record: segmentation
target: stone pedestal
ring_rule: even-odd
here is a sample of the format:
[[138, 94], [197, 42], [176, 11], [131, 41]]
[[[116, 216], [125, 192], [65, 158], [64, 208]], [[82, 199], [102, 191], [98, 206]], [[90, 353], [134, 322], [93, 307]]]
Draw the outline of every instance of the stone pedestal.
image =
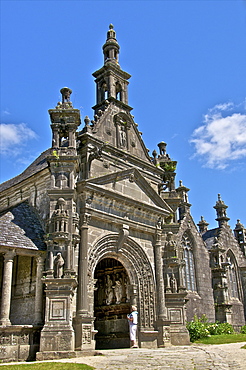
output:
[[41, 332], [40, 347], [40, 352], [74, 351], [74, 331], [72, 325], [72, 309], [71, 305], [72, 299], [76, 285], [76, 279], [42, 279], [46, 286], [46, 301], [45, 324]]
[[185, 298], [188, 292], [182, 292], [178, 293], [166, 293], [166, 303], [168, 314], [168, 318], [170, 322], [170, 337], [172, 345], [186, 345], [190, 344], [190, 340], [189, 333], [186, 327], [186, 320], [185, 305], [186, 301]]
[[157, 344], [159, 332], [156, 330], [145, 330], [140, 328], [138, 334], [138, 341], [140, 348], [157, 348], [158, 346], [158, 342]]
[[85, 314], [74, 318], [73, 322], [73, 326], [75, 331], [75, 350], [77, 351], [90, 350], [94, 350], [95, 348], [95, 335], [97, 332], [97, 330], [94, 330], [94, 317], [90, 317], [90, 316]]
[[157, 320], [156, 324], [158, 331], [157, 344], [158, 348], [163, 348], [172, 346], [171, 345], [170, 326], [170, 322], [166, 320], [160, 319], [158, 320]]

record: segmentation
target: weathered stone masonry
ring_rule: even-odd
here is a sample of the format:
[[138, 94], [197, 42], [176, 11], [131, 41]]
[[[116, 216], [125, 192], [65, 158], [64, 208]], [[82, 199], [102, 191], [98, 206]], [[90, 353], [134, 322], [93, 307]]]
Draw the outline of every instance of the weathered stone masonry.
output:
[[71, 101], [72, 90], [66, 87], [61, 89], [61, 100], [54, 109], [49, 110], [52, 135], [52, 146], [44, 152], [20, 175], [0, 185], [0, 308], [0, 360], [5, 361], [67, 357], [101, 348], [129, 347], [128, 323], [126, 317], [133, 303], [139, 310], [138, 339], [139, 346], [152, 348], [190, 343], [185, 321], [204, 314], [212, 321], [230, 322], [236, 329], [245, 324], [246, 304], [246, 230], [239, 219], [233, 232], [228, 224], [227, 207], [219, 195], [215, 205], [218, 227], [211, 230], [202, 216], [197, 226], [191, 216], [188, 195], [189, 190], [180, 180], [178, 188], [175, 182], [177, 162], [171, 159], [166, 150], [167, 144], [161, 141], [151, 155], [145, 146], [128, 104], [128, 88], [130, 75], [121, 69], [119, 62], [119, 46], [114, 28], [110, 25], [103, 49], [104, 65], [94, 73], [97, 94], [93, 120], [86, 116], [82, 128], [80, 111], [74, 108]]

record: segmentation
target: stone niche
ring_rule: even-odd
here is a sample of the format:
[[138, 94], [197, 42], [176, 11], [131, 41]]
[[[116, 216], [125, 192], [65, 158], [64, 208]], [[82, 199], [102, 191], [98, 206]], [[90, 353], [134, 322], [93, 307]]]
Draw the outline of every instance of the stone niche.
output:
[[130, 312], [130, 303], [129, 280], [126, 270], [120, 262], [112, 258], [105, 258], [99, 262], [95, 270], [96, 288], [94, 296], [94, 311], [96, 319], [95, 322], [95, 328], [98, 332], [95, 337], [96, 341], [96, 349], [117, 348], [128, 348], [130, 344], [129, 337], [129, 329], [127, 316]]

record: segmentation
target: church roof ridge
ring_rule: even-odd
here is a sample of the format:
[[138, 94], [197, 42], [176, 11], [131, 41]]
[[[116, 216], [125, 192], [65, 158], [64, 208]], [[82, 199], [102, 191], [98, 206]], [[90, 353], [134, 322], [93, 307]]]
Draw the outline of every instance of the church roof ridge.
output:
[[16, 185], [21, 182], [37, 173], [44, 169], [48, 167], [48, 162], [47, 164], [46, 157], [49, 155], [51, 148], [47, 149], [38, 156], [22, 173], [0, 184], [0, 192], [6, 190], [11, 187]]

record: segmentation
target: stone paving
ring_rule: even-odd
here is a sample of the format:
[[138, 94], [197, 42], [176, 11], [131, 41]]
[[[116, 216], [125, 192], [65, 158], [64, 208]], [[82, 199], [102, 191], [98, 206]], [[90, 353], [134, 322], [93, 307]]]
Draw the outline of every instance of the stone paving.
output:
[[82, 357], [74, 359], [59, 360], [65, 362], [84, 363], [92, 366], [96, 369], [119, 370], [144, 370], [149, 369], [158, 370], [160, 369], [167, 370], [225, 370], [229, 369], [242, 370], [246, 370], [246, 349], [240, 349], [246, 342], [238, 343], [218, 345], [202, 345], [178, 346], [162, 349], [127, 349], [105, 350], [99, 350], [102, 355], [94, 356]]
[[[246, 342], [218, 345], [202, 345], [193, 344], [189, 346], [174, 346], [163, 349], [126, 349], [104, 350], [97, 351], [101, 355], [93, 356], [88, 356], [68, 359], [54, 360], [54, 362], [83, 363], [92, 366], [97, 370], [158, 370], [234, 370], [246, 370], [246, 349], [241, 348]], [[5, 364], [0, 364], [0, 367]]]

